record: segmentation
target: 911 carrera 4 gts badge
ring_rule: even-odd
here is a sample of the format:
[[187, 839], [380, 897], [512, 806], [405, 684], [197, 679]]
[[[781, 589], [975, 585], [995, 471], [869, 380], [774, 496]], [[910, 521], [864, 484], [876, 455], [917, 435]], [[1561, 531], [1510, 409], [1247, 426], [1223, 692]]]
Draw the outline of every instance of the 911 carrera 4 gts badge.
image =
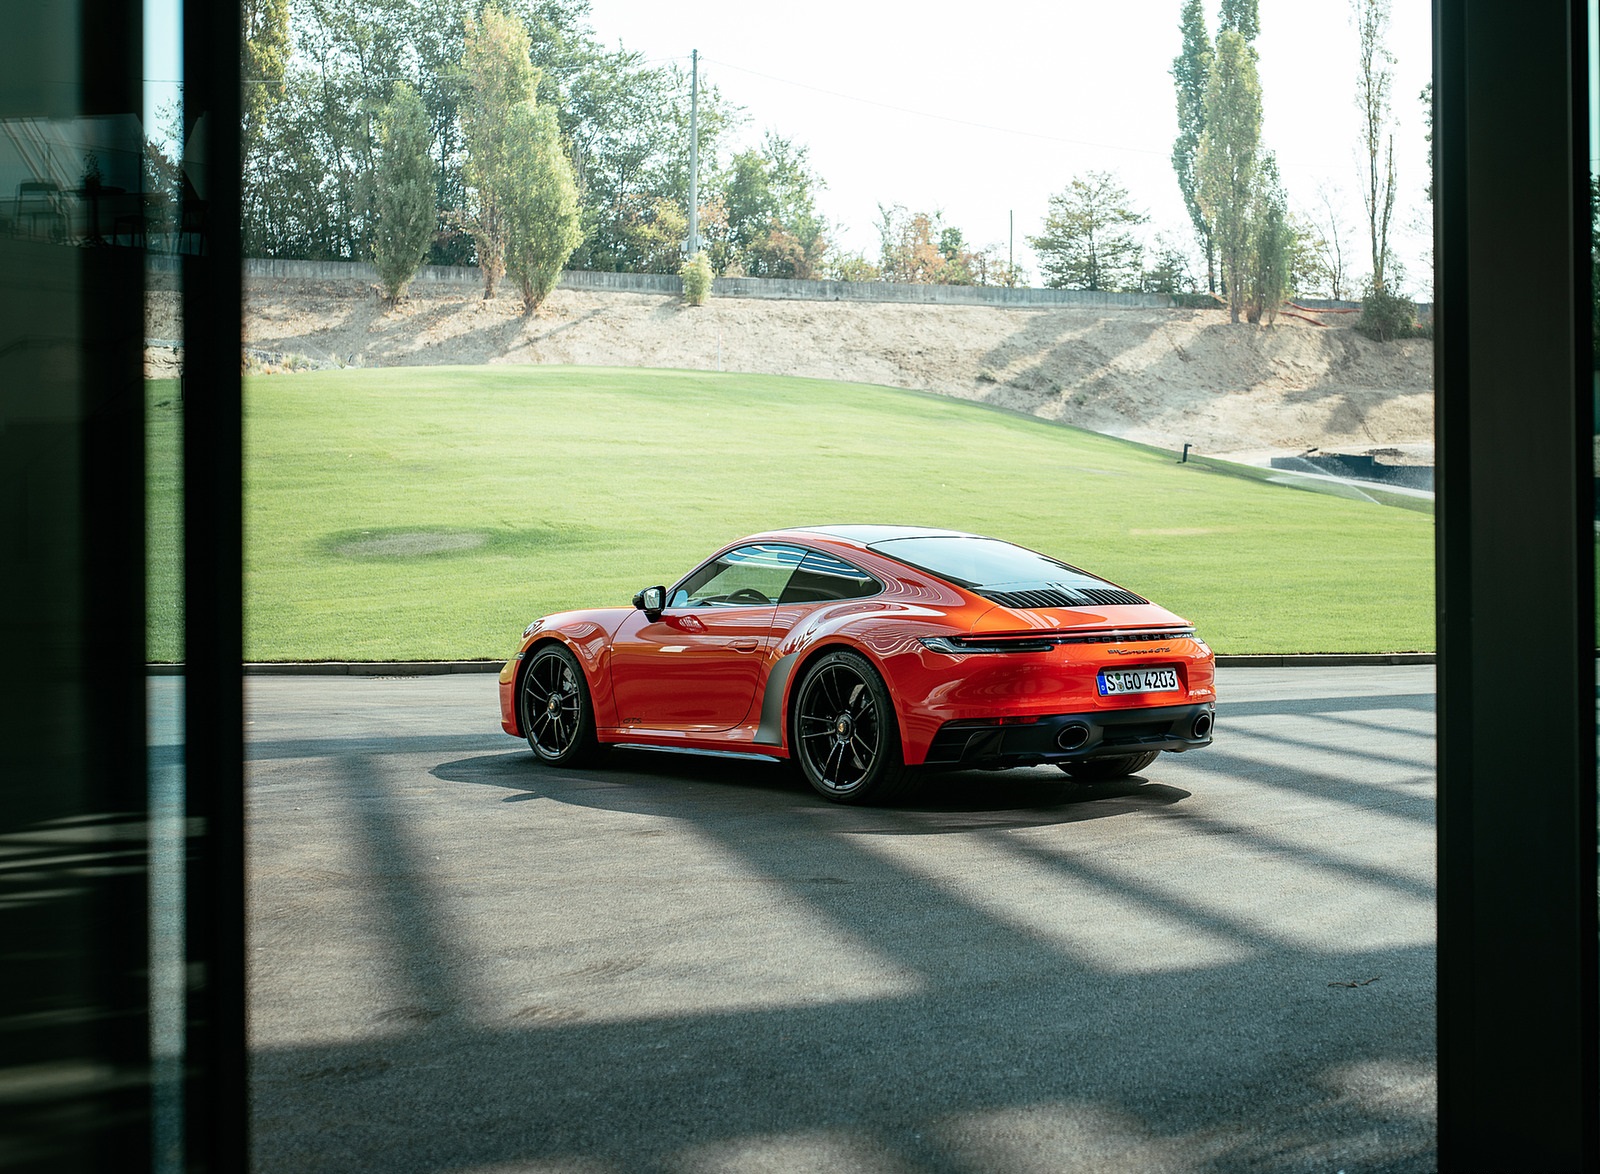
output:
[[1164, 653], [1168, 653], [1172, 650], [1170, 646], [1161, 646], [1156, 648], [1142, 649], [1130, 649], [1110, 648], [1106, 650], [1110, 654], [1123, 656], [1132, 655], [1148, 655]]

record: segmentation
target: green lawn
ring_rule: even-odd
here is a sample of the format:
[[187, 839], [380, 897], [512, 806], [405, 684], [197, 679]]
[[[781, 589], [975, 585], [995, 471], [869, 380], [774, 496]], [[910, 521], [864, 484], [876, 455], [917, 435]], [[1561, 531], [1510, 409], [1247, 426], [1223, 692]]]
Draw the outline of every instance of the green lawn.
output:
[[[494, 657], [509, 654], [529, 619], [564, 607], [625, 604], [638, 587], [671, 580], [721, 543], [759, 529], [795, 524], [877, 520], [975, 530], [1046, 550], [1152, 597], [1195, 622], [1219, 652], [1393, 651], [1433, 648], [1432, 515], [1293, 489], [1154, 450], [947, 398], [869, 386], [776, 377], [672, 371], [503, 366], [358, 370], [250, 378], [245, 398], [246, 656], [252, 660]], [[173, 465], [172, 384], [151, 384], [151, 469]], [[152, 600], [170, 598], [172, 534], [152, 526]], [[152, 607], [152, 660], [179, 656], [177, 612]], [[152, 475], [152, 518], [171, 517], [172, 481]]]

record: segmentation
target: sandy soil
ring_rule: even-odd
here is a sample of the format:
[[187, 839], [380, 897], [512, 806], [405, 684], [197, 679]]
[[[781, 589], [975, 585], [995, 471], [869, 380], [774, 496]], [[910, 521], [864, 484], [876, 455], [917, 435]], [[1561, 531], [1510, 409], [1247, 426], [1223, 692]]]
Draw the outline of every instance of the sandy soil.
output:
[[[371, 286], [275, 280], [252, 283], [247, 299], [246, 343], [274, 366], [295, 355], [322, 364], [385, 366], [498, 363], [544, 363], [705, 369], [797, 375], [913, 388], [984, 402], [1151, 444], [1260, 459], [1277, 452], [1395, 450], [1411, 460], [1432, 459], [1432, 343], [1422, 339], [1379, 345], [1348, 329], [1349, 317], [1327, 316], [1328, 327], [1283, 317], [1273, 327], [1232, 326], [1220, 310], [1008, 308], [718, 299], [693, 309], [668, 296], [558, 290], [534, 318], [524, 319], [513, 296], [486, 303], [469, 287], [420, 287], [398, 308], [385, 305]], [[173, 338], [176, 294], [152, 293], [149, 337]]]

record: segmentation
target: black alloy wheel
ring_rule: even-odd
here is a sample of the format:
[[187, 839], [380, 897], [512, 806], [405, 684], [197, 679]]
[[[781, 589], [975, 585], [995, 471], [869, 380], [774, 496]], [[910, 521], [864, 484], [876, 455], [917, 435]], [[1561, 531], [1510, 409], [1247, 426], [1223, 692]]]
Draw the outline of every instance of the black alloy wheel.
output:
[[543, 761], [554, 765], [575, 766], [594, 759], [601, 748], [596, 741], [592, 705], [581, 669], [572, 653], [559, 644], [546, 644], [536, 650], [524, 671], [520, 693], [520, 724], [532, 750]]
[[1094, 758], [1058, 763], [1059, 768], [1077, 782], [1097, 782], [1114, 780], [1136, 774], [1151, 765], [1159, 755], [1159, 750], [1125, 755]]
[[834, 802], [857, 803], [884, 799], [911, 789], [916, 777], [902, 762], [898, 728], [888, 691], [872, 666], [857, 653], [842, 650], [825, 655], [809, 668], [796, 694], [790, 751], [813, 789]]

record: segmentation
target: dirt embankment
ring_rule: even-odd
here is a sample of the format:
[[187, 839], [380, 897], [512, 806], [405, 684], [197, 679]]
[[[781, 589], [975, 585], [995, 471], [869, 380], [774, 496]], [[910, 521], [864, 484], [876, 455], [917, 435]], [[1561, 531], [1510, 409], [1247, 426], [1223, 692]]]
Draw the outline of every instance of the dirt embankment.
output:
[[[276, 354], [304, 356], [317, 363], [375, 366], [500, 363], [542, 363], [706, 369], [795, 375], [914, 388], [999, 405], [1101, 432], [1178, 449], [1186, 442], [1214, 455], [1396, 448], [1426, 460], [1433, 444], [1432, 343], [1422, 339], [1378, 345], [1347, 328], [1348, 317], [1328, 316], [1328, 328], [1285, 317], [1271, 327], [1233, 326], [1219, 310], [1018, 308], [716, 299], [697, 309], [661, 295], [557, 290], [534, 318], [523, 319], [514, 296], [485, 303], [473, 288], [420, 285], [404, 304], [389, 308], [370, 286], [274, 280], [251, 283], [246, 312], [247, 347]], [[153, 293], [149, 337], [172, 338], [176, 295]]]

